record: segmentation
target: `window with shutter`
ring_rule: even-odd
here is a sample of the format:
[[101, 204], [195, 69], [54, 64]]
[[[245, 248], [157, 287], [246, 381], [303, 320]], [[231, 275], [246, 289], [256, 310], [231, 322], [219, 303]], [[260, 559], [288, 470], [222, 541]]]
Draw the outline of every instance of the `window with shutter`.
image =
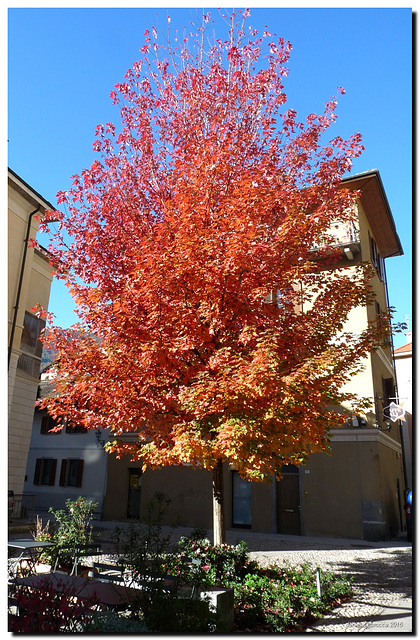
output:
[[61, 465], [60, 478], [59, 482], [60, 486], [66, 486], [81, 487], [82, 485], [83, 471], [84, 463], [83, 459], [63, 459]]
[[20, 345], [21, 353], [18, 360], [17, 368], [31, 377], [38, 378], [41, 363], [42, 347], [42, 343], [39, 339], [42, 331], [45, 327], [45, 320], [38, 318], [29, 312], [25, 312], [24, 319], [24, 323]]
[[57, 463], [57, 459], [47, 458], [36, 459], [36, 464], [34, 478], [34, 485], [46, 485], [53, 486], [55, 483], [55, 479]]
[[76, 424], [69, 420], [66, 425], [66, 433], [72, 434], [76, 434], [87, 433], [87, 428], [84, 427], [80, 425]]
[[84, 463], [83, 459], [79, 459], [77, 468], [76, 477], [76, 487], [81, 487], [82, 485], [83, 469]]
[[61, 486], [65, 486], [66, 484], [67, 464], [67, 459], [63, 459], [61, 465], [60, 476], [59, 485]]
[[369, 238], [370, 252], [371, 261], [375, 268], [378, 276], [381, 281], [384, 281], [385, 277], [384, 262], [382, 258], [379, 253], [375, 240], [369, 234]]
[[57, 459], [53, 459], [51, 464], [50, 471], [49, 485], [52, 486], [55, 484], [55, 479], [57, 463]]
[[34, 478], [34, 481], [33, 481], [35, 485], [39, 485], [40, 473], [41, 473], [42, 459], [37, 459], [36, 462]]
[[60, 433], [59, 431], [55, 432], [51, 432], [51, 430], [55, 427], [57, 423], [56, 422], [52, 417], [47, 414], [48, 415], [46, 415], [42, 417], [40, 433], [44, 435], [55, 435]]

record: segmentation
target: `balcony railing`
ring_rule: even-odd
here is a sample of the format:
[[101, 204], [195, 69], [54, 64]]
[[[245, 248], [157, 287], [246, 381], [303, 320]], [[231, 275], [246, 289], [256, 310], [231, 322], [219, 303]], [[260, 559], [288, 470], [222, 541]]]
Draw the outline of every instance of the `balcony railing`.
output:
[[11, 509], [11, 513], [9, 513], [9, 523], [16, 524], [20, 522], [33, 522], [34, 516], [35, 494], [16, 494], [15, 492], [13, 506]]
[[354, 253], [360, 253], [360, 242], [359, 231], [352, 221], [345, 223], [335, 223], [330, 230], [331, 240], [329, 243], [315, 244], [312, 248], [316, 258], [316, 253], [319, 249], [323, 249], [326, 247], [341, 249], [343, 253], [349, 260], [353, 259]]

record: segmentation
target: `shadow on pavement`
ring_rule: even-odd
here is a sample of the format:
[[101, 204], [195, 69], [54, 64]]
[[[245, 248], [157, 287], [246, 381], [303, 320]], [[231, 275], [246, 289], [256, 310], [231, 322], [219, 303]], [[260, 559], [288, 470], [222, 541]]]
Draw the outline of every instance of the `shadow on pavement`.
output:
[[411, 553], [401, 549], [379, 549], [375, 552], [377, 557], [367, 559], [362, 556], [356, 556], [350, 561], [332, 563], [336, 572], [345, 573], [354, 577], [354, 583], [362, 588], [379, 593], [397, 592], [406, 597], [412, 597], [412, 560]]
[[[352, 617], [336, 615], [330, 618], [325, 618], [321, 621], [323, 629], [327, 631], [329, 630], [324, 627], [333, 626], [336, 628], [340, 625], [342, 625], [346, 632], [351, 632], [351, 628], [363, 626], [363, 622], [370, 625], [380, 621], [384, 628], [388, 627], [395, 630], [396, 634], [398, 631], [400, 626], [400, 622], [410, 617], [412, 612], [410, 606], [398, 608], [400, 612], [396, 612], [394, 607], [392, 607], [392, 612], [388, 614], [384, 611], [376, 615], [369, 613], [365, 615], [352, 615]], [[357, 604], [356, 600], [351, 602]], [[363, 603], [364, 606], [370, 603]], [[377, 602], [375, 604], [371, 606], [377, 606]]]

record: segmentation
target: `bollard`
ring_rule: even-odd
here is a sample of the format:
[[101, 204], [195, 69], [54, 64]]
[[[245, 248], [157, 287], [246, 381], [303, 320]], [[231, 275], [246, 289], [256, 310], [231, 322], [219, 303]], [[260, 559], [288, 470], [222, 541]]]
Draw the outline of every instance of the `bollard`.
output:
[[321, 599], [321, 592], [320, 573], [320, 569], [321, 568], [317, 567], [316, 572], [316, 579], [317, 593], [319, 598]]
[[200, 594], [200, 598], [208, 601], [209, 607], [218, 615], [216, 632], [221, 633], [230, 633], [233, 631], [234, 623], [234, 588], [214, 587], [210, 587], [206, 590], [201, 590]]

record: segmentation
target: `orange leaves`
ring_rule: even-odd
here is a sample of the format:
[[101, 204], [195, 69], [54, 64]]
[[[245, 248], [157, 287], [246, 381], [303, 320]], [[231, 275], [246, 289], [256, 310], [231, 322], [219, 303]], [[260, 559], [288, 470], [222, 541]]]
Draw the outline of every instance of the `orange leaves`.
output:
[[[71, 239], [70, 247], [58, 236], [52, 251], [70, 271], [62, 274], [76, 301], [82, 325], [70, 333], [52, 328], [48, 340], [58, 350], [55, 392], [41, 404], [57, 417], [75, 419], [89, 428], [110, 428], [117, 440], [110, 446], [118, 456], [127, 454], [151, 466], [188, 463], [212, 468], [218, 459], [231, 461], [244, 475], [256, 479], [278, 472], [283, 463], [301, 461], [312, 451], [327, 447], [326, 433], [336, 417], [326, 408], [340, 398], [340, 386], [346, 379], [351, 350], [360, 358], [372, 342], [372, 332], [341, 351], [331, 342], [352, 308], [368, 298], [367, 274], [358, 280], [341, 271], [330, 281], [321, 269], [315, 274], [311, 247], [328, 237], [331, 221], [351, 221], [351, 196], [340, 188], [340, 178], [361, 150], [359, 135], [345, 141], [336, 137], [324, 150], [319, 143], [320, 136], [335, 120], [336, 100], [329, 100], [322, 115], [311, 114], [303, 124], [292, 109], [282, 112], [286, 98], [282, 85], [291, 45], [266, 33], [259, 40], [247, 40], [233, 18], [233, 31], [226, 41], [217, 40], [210, 52], [181, 50], [182, 65], [171, 65], [173, 50], [162, 58], [159, 37], [154, 43], [157, 65], [149, 58], [148, 34], [142, 56], [111, 95], [114, 103], [121, 103], [121, 127], [98, 126], [94, 149], [102, 159], [74, 178], [72, 189], [59, 197], [69, 212], [60, 223]], [[263, 60], [260, 45], [270, 37], [270, 55]], [[265, 299], [272, 291], [279, 293], [269, 305]]]

